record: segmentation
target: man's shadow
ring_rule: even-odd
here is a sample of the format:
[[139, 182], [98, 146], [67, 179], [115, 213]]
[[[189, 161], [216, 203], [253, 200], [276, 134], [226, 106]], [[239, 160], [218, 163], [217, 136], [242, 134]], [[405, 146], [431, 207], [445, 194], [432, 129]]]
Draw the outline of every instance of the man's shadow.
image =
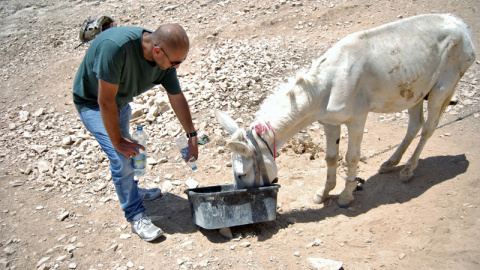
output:
[[[469, 166], [469, 162], [464, 154], [453, 156], [437, 156], [419, 160], [419, 164], [414, 173], [414, 178], [408, 183], [402, 182], [398, 177], [398, 173], [404, 166], [398, 166], [393, 172], [386, 174], [376, 174], [367, 179], [362, 186], [364, 190], [354, 191], [355, 200], [351, 203], [352, 207], [361, 206], [354, 211], [344, 210], [335, 205], [339, 195], [334, 195], [329, 199], [334, 201], [331, 205], [320, 209], [315, 209], [312, 201], [312, 208], [283, 213], [277, 213], [276, 220], [234, 227], [230, 228], [233, 234], [254, 234], [260, 242], [269, 239], [275, 235], [280, 229], [287, 228], [293, 219], [296, 223], [308, 223], [321, 221], [327, 218], [336, 216], [340, 214], [354, 217], [365, 213], [382, 205], [407, 202], [420, 196], [432, 187], [445, 181], [450, 180], [466, 172]], [[153, 222], [169, 234], [180, 233], [188, 234], [200, 230], [210, 241], [215, 243], [228, 242], [229, 240], [219, 234], [217, 230], [208, 230], [200, 228], [193, 223], [191, 212], [188, 200], [176, 195], [168, 194], [152, 202], [147, 203], [147, 215], [154, 215]], [[344, 185], [343, 180], [337, 179], [337, 185]], [[282, 192], [281, 187], [278, 192]], [[159, 219], [155, 220], [156, 215]]]
[[161, 228], [164, 232], [169, 234], [182, 233], [186, 234], [194, 232], [198, 230], [197, 226], [192, 221], [192, 217], [188, 199], [172, 193], [163, 193], [159, 198], [152, 201], [144, 202], [146, 208], [146, 215], [151, 218], [153, 223]]

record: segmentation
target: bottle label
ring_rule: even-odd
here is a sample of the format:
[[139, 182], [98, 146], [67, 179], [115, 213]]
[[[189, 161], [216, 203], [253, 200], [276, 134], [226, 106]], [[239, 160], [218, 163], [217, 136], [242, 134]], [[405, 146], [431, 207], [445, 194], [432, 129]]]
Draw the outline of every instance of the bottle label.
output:
[[140, 154], [132, 158], [132, 165], [134, 169], [140, 170], [146, 168], [146, 155], [144, 154]]
[[185, 159], [186, 159], [186, 158], [188, 154], [188, 147], [184, 148], [180, 151], [182, 155], [182, 158]]

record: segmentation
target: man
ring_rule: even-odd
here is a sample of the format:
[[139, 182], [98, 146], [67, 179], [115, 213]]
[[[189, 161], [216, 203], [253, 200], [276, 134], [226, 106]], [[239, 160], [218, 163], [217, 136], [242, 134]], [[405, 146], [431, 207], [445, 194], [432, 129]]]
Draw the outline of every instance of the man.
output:
[[[138, 148], [145, 149], [142, 145], [136, 143], [130, 138], [129, 125], [131, 110], [129, 104], [134, 97], [150, 89], [155, 85], [162, 84], [166, 90], [171, 105], [186, 133], [189, 138], [189, 153], [186, 160], [193, 156], [198, 159], [198, 143], [188, 104], [181, 90], [177, 75], [176, 70], [185, 59], [189, 50], [189, 39], [184, 29], [177, 24], [168, 24], [160, 27], [154, 32], [138, 27], [114, 27], [102, 32], [92, 41], [78, 70], [75, 79], [73, 89], [73, 99], [81, 119], [85, 126], [94, 136], [110, 160], [110, 168], [116, 191], [127, 221], [131, 223], [132, 231], [147, 241], [152, 241], [163, 234], [162, 230], [154, 225], [145, 214], [145, 209], [134, 175], [131, 158], [139, 154]], [[159, 188], [157, 194], [153, 194], [147, 190], [139, 190], [151, 199], [157, 197], [160, 193]]]

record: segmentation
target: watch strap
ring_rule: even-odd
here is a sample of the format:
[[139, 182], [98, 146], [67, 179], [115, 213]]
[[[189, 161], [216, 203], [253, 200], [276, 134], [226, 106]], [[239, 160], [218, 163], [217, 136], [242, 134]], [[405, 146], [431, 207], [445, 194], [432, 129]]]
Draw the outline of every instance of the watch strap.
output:
[[186, 134], [187, 138], [189, 138], [197, 136], [197, 131], [193, 131], [195, 132], [189, 133]]

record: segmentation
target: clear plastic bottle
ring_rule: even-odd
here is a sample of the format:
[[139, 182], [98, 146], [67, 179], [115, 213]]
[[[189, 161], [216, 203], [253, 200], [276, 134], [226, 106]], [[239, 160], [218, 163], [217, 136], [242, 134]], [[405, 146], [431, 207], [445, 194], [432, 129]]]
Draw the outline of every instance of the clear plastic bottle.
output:
[[[184, 159], [187, 157], [188, 153], [188, 142], [185, 137], [179, 137], [176, 141], [177, 146], [179, 150], [182, 155], [183, 160]], [[187, 163], [194, 171], [197, 169], [195, 156], [194, 158], [193, 154], [190, 159]]]
[[132, 165], [134, 169], [136, 177], [137, 176], [142, 176], [145, 174], [146, 168], [147, 153], [146, 151], [147, 139], [147, 135], [143, 130], [143, 128], [141, 125], [137, 126], [137, 130], [132, 134], [132, 138], [136, 143], [140, 144], [145, 147], [145, 151], [139, 148], [138, 149], [140, 153], [134, 157], [132, 159]]

